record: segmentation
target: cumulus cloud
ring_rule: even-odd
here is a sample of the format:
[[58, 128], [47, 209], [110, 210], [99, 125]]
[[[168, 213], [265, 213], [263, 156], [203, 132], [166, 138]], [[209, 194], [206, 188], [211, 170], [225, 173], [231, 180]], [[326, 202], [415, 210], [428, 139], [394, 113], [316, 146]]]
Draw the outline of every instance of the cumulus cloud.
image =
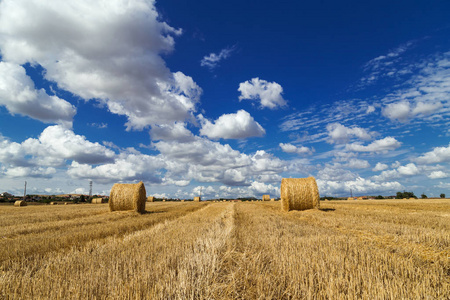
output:
[[274, 82], [270, 82], [258, 78], [254, 78], [250, 80], [240, 83], [238, 90], [241, 94], [239, 97], [240, 101], [245, 99], [252, 100], [260, 101], [260, 108], [264, 108], [275, 109], [279, 107], [283, 107], [287, 105], [286, 100], [282, 98], [283, 89], [280, 84]]
[[387, 151], [394, 150], [401, 146], [401, 142], [397, 141], [395, 138], [391, 137], [386, 137], [386, 138], [378, 140], [376, 140], [368, 145], [364, 146], [358, 143], [348, 144], [346, 146], [346, 150], [358, 152], [383, 152]]
[[351, 169], [365, 169], [370, 167], [370, 165], [368, 161], [360, 159], [354, 158], [350, 158], [347, 163], [342, 165]]
[[191, 131], [188, 130], [185, 123], [175, 123], [173, 124], [165, 124], [152, 126], [150, 133], [152, 139], [157, 140], [176, 141], [184, 143], [194, 141], [194, 136]]
[[428, 176], [429, 178], [434, 179], [438, 179], [450, 177], [450, 174], [442, 171], [435, 171], [431, 172]]
[[415, 159], [416, 162], [420, 164], [426, 164], [437, 163], [446, 162], [450, 161], [450, 143], [448, 147], [436, 147], [431, 151], [426, 153], [419, 157]]
[[378, 171], [382, 171], [388, 169], [388, 165], [386, 164], [385, 164], [378, 162], [374, 168], [371, 170], [375, 172]]
[[283, 152], [289, 153], [300, 154], [300, 155], [304, 154], [311, 155], [314, 151], [315, 150], [304, 146], [302, 146], [298, 147], [289, 143], [280, 143], [279, 145]]
[[225, 59], [228, 58], [235, 49], [234, 47], [227, 47], [229, 48], [222, 49], [219, 54], [214, 53], [210, 53], [208, 56], [204, 56], [202, 60], [201, 61], [201, 66], [203, 66], [207, 67], [212, 70], [213, 69], [217, 67], [220, 61]]
[[369, 179], [367, 179], [360, 177], [358, 177], [352, 180], [340, 181], [334, 181], [318, 179], [317, 182], [319, 189], [321, 195], [331, 194], [331, 195], [340, 193], [349, 195], [351, 189], [353, 194], [362, 195], [384, 193], [393, 193], [403, 189], [403, 187], [400, 183], [395, 181], [381, 182], [375, 182]]
[[56, 96], [49, 96], [44, 89], [36, 90], [34, 83], [31, 78], [27, 75], [25, 70], [22, 66], [12, 63], [4, 62], [0, 62], [0, 104], [6, 107], [11, 114], [20, 114], [47, 123], [56, 123], [63, 124], [68, 127], [72, 127], [72, 120], [77, 110], [70, 103]]
[[392, 120], [396, 120], [400, 122], [407, 122], [416, 117], [417, 116], [425, 116], [430, 115], [438, 111], [442, 108], [442, 104], [438, 101], [428, 102], [420, 102], [416, 103], [414, 107], [410, 102], [406, 101], [401, 101], [388, 104], [383, 108], [383, 115]]
[[406, 164], [408, 165], [398, 167], [397, 171], [400, 173], [398, 174], [410, 176], [419, 174], [420, 173], [418, 167], [413, 163]]
[[328, 132], [329, 140], [330, 143], [347, 143], [351, 138], [355, 137], [364, 140], [369, 140], [372, 138], [371, 134], [364, 129], [357, 126], [354, 126], [350, 128], [338, 123], [327, 124], [326, 128]]
[[99, 164], [114, 160], [115, 153], [102, 145], [88, 141], [84, 136], [77, 135], [71, 130], [59, 125], [54, 125], [46, 128], [40, 135], [38, 139], [30, 138], [21, 143], [12, 142], [6, 139], [0, 140], [0, 162], [10, 167], [56, 167], [64, 165], [65, 159], [87, 164]]
[[172, 73], [166, 66], [160, 54], [172, 51], [174, 46], [174, 36], [180, 35], [181, 31], [160, 20], [153, 1], [138, 0], [134, 1], [119, 0], [107, 1], [73, 1], [5, 0], [0, 3], [0, 47], [3, 60], [18, 65], [29, 63], [42, 66], [47, 80], [57, 83], [58, 87], [74, 94], [86, 100], [93, 99], [105, 103], [107, 108], [113, 113], [127, 116], [128, 120], [126, 124], [128, 129], [141, 129], [149, 125], [171, 123], [189, 118], [195, 110], [202, 89], [188, 76], [180, 72]]
[[221, 138], [226, 139], [242, 139], [250, 137], [259, 137], [264, 135], [265, 131], [261, 125], [257, 122], [254, 119], [249, 113], [244, 110], [240, 110], [234, 114], [225, 114], [221, 116], [213, 123], [204, 118], [200, 114], [200, 120], [202, 124], [202, 128], [200, 130], [200, 134], [208, 137], [212, 139], [217, 139]]

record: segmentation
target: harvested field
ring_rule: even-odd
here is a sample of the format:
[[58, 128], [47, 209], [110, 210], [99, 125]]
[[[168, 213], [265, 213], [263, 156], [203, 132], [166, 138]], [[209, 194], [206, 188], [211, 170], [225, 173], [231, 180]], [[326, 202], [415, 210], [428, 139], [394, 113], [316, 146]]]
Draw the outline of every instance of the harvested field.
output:
[[106, 298], [147, 299], [372, 299], [447, 299], [450, 295], [450, 200], [381, 200], [377, 201], [327, 201], [321, 203], [321, 208], [304, 211], [282, 212], [279, 202], [146, 202], [146, 213], [126, 212], [110, 212], [104, 205], [30, 206], [19, 209], [12, 206], [0, 206], [0, 298], [23, 299], [102, 299]]

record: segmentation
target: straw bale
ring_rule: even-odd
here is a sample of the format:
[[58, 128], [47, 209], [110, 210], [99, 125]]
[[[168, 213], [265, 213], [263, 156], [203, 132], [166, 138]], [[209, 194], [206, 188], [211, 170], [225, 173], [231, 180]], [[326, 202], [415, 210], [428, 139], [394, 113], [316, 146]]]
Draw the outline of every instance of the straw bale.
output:
[[57, 205], [57, 203], [55, 202], [50, 202], [50, 205]]
[[361, 197], [359, 197], [355, 200], [363, 200], [363, 198]]
[[15, 201], [14, 206], [27, 206], [27, 203], [23, 200], [17, 200], [19, 201]]
[[263, 195], [262, 197], [262, 201], [270, 201], [270, 195]]
[[185, 202], [185, 200], [181, 200], [181, 202]]
[[196, 202], [200, 202], [201, 200], [201, 198], [199, 197], [194, 197], [194, 200], [192, 201]]
[[154, 202], [154, 198], [156, 198], [154, 196], [150, 196], [148, 197], [147, 198], [147, 202]]
[[315, 208], [319, 208], [319, 202], [320, 198], [318, 188], [314, 177], [310, 177], [306, 178], [283, 178], [281, 184], [281, 204], [282, 210], [286, 211], [295, 210], [303, 210]]
[[93, 198], [91, 201], [92, 204], [102, 204], [103, 202], [103, 198]]
[[347, 200], [354, 200], [354, 198], [352, 197], [348, 197]]
[[141, 213], [145, 212], [146, 192], [145, 187], [142, 181], [136, 184], [120, 184], [118, 183], [114, 184], [111, 190], [109, 200], [109, 205], [110, 211], [120, 211], [133, 210], [137, 212]]
[[275, 201], [275, 198], [271, 198], [270, 201]]

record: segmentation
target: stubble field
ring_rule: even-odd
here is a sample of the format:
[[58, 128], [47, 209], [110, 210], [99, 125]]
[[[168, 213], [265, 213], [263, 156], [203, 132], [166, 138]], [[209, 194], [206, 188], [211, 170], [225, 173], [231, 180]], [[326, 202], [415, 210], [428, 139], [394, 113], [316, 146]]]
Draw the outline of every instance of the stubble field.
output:
[[321, 202], [321, 210], [281, 212], [279, 202], [261, 202], [179, 203], [161, 202], [147, 203], [145, 215], [129, 212], [109, 212], [107, 204], [14, 207], [0, 205], [0, 299], [343, 299], [449, 299], [450, 292], [450, 200], [430, 200], [330, 201]]

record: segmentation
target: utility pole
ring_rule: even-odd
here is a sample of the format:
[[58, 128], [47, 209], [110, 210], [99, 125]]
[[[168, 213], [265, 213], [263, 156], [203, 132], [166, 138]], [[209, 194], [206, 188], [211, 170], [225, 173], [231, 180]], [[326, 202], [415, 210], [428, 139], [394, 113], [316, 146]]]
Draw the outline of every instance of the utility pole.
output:
[[351, 195], [351, 197], [353, 197], [352, 193], [352, 189], [350, 189]]
[[26, 182], [25, 180], [24, 191], [23, 199], [25, 202], [26, 192], [27, 180]]
[[89, 194], [89, 198], [93, 197], [92, 196], [92, 181], [90, 181], [90, 182], [89, 186], [90, 184]]
[[200, 192], [200, 199], [201, 201], [201, 197], [202, 187], [201, 185]]

